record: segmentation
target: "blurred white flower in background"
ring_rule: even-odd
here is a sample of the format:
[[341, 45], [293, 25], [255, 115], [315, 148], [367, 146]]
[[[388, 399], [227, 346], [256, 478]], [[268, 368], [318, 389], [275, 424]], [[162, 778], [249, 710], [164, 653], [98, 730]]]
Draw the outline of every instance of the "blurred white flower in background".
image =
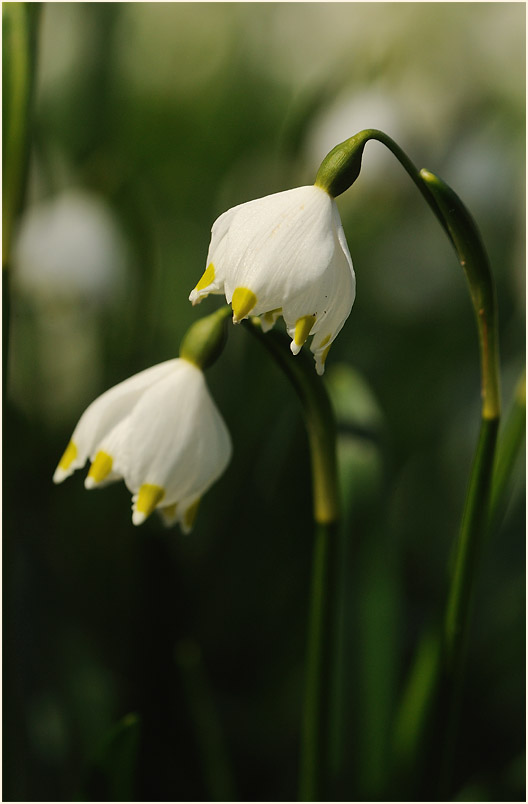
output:
[[78, 189], [72, 189], [29, 207], [20, 224], [14, 248], [14, 280], [18, 289], [25, 294], [47, 300], [79, 298], [86, 302], [99, 304], [113, 301], [122, 288], [127, 260], [125, 242], [112, 212], [102, 200], [96, 196]]
[[[333, 103], [316, 116], [310, 127], [305, 150], [306, 156], [305, 161], [307, 165], [317, 165], [337, 144], [346, 140], [353, 135], [365, 129], [377, 128], [387, 133], [398, 142], [409, 142], [408, 118], [402, 105], [394, 95], [376, 88], [360, 92], [347, 92], [338, 96]], [[374, 141], [369, 143], [363, 158], [368, 164], [368, 170], [363, 170], [361, 174], [362, 187], [385, 182], [387, 167], [395, 164], [394, 156], [380, 143]]]
[[100, 318], [102, 311], [116, 305], [123, 297], [130, 260], [128, 245], [113, 212], [99, 196], [79, 189], [69, 189], [55, 196], [29, 206], [20, 221], [13, 248], [12, 282], [11, 349], [9, 388], [12, 399], [30, 416], [38, 406], [38, 415], [52, 424], [57, 424], [70, 415], [99, 387], [101, 357], [100, 340]]

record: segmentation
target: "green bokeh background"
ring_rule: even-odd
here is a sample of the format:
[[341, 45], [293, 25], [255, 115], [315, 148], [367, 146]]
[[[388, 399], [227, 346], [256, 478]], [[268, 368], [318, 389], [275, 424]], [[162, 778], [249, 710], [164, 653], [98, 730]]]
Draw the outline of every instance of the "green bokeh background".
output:
[[[525, 7], [519, 3], [43, 3], [27, 209], [79, 189], [106, 207], [123, 240], [123, 272], [103, 293], [76, 288], [76, 257], [71, 256], [71, 276], [46, 280], [46, 293], [13, 271], [9, 380], [4, 433], [4, 800], [295, 800], [312, 540], [309, 457], [297, 401], [283, 375], [242, 327], [231, 327], [225, 352], [206, 377], [234, 440], [230, 469], [206, 496], [191, 536], [163, 529], [155, 516], [139, 529], [131, 525], [129, 494], [122, 484], [87, 494], [78, 475], [55, 488], [50, 479], [79, 416], [94, 397], [130, 374], [176, 355], [181, 337], [197, 316], [221, 304], [214, 296], [193, 310], [187, 296], [204, 269], [211, 225], [217, 216], [235, 204], [313, 181], [320, 161], [334, 145], [365, 127], [382, 128], [421, 166], [436, 172], [456, 190], [480, 225], [497, 281], [505, 411], [524, 365]], [[400, 166], [379, 143], [368, 143], [359, 180], [338, 202], [357, 277], [357, 301], [328, 359], [327, 382], [340, 406], [345, 521], [348, 543], [346, 617], [346, 773], [342, 797], [348, 800], [391, 800], [388, 749], [396, 707], [418, 638], [442, 605], [450, 553], [459, 521], [478, 426], [479, 384], [476, 330], [462, 272], [437, 222]], [[525, 674], [524, 468], [522, 458], [480, 565], [455, 776], [459, 799], [524, 800]]]

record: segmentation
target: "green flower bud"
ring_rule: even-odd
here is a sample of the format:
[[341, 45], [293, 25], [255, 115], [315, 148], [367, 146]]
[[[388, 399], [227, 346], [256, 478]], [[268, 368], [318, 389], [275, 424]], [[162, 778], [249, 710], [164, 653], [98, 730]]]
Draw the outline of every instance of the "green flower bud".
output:
[[353, 184], [359, 175], [364, 147], [371, 135], [371, 130], [360, 132], [336, 146], [326, 156], [321, 164], [316, 177], [315, 184], [326, 191], [330, 196], [334, 198], [341, 194]]
[[223, 350], [227, 337], [227, 320], [231, 313], [231, 307], [226, 305], [210, 315], [199, 320], [190, 327], [184, 336], [180, 348], [180, 357], [190, 362], [201, 369], [207, 368], [215, 362]]

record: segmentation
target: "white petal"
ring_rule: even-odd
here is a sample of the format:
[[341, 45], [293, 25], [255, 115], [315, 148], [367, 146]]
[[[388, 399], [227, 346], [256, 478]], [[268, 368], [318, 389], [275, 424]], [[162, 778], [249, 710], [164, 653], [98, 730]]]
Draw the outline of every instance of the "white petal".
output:
[[129, 489], [136, 494], [145, 483], [163, 489], [164, 494], [159, 504], [165, 507], [179, 502], [184, 498], [201, 496], [225, 469], [231, 454], [231, 443], [228, 431], [208, 391], [202, 372], [187, 361], [180, 361], [171, 373], [144, 393], [131, 413], [126, 450], [121, 452], [119, 468]]
[[103, 438], [98, 446], [96, 457], [100, 452], [112, 460], [111, 471], [105, 476], [103, 480], [94, 480], [89, 473], [85, 480], [85, 488], [89, 489], [96, 488], [101, 488], [115, 481], [122, 479], [123, 475], [121, 465], [126, 462], [127, 446], [130, 436], [130, 414], [123, 419], [107, 434]]
[[199, 502], [200, 502], [200, 497], [195, 497], [182, 500], [178, 507], [178, 521], [183, 534], [188, 535], [192, 530], [194, 523]]
[[[238, 207], [235, 207], [222, 214], [214, 223], [211, 232], [211, 239], [208, 251], [206, 263], [206, 271], [194, 289], [190, 292], [189, 299], [193, 305], [199, 303], [201, 299], [210, 294], [220, 294], [224, 293], [224, 283], [226, 262], [225, 257], [227, 245], [227, 240], [226, 236], [232, 218]], [[212, 266], [214, 275], [206, 284], [202, 284], [205, 277], [210, 266]]]
[[315, 315], [316, 320], [310, 331], [314, 337], [313, 342], [319, 348], [324, 340], [321, 352], [333, 340], [343, 325], [351, 310], [355, 294], [355, 278], [349, 253], [336, 204], [332, 201], [333, 207], [332, 235], [334, 242], [334, 251], [324, 273], [301, 294], [284, 302], [283, 313], [288, 333], [292, 339], [291, 350], [296, 355], [301, 348], [294, 340], [297, 321], [305, 316]]
[[168, 506], [161, 506], [157, 508], [157, 512], [158, 512], [162, 520], [163, 524], [167, 527], [171, 527], [177, 523], [179, 519], [179, 513], [178, 508], [180, 507], [176, 504]]
[[278, 309], [267, 312], [261, 315], [261, 319], [260, 317], [262, 331], [265, 333], [271, 330], [274, 326], [277, 320], [282, 314], [282, 308], [278, 308]]
[[54, 482], [60, 482], [73, 473], [77, 468], [81, 468], [89, 457], [93, 459], [103, 438], [128, 414], [145, 389], [170, 373], [176, 360], [170, 360], [145, 370], [131, 377], [108, 390], [91, 403], [81, 417], [73, 433], [71, 441], [75, 448], [75, 456], [64, 469], [60, 463], [54, 475]]
[[[221, 292], [223, 286], [227, 302], [232, 304], [235, 322], [252, 315], [260, 315], [263, 331], [271, 329], [280, 313], [292, 338], [291, 351], [297, 355], [308, 334], [313, 335], [312, 349], [316, 354], [316, 369], [322, 373], [328, 345], [334, 340], [349, 314], [355, 297], [355, 278], [346, 240], [335, 201], [320, 187], [306, 186], [260, 198], [229, 210], [214, 225], [208, 260], [213, 261], [219, 273], [206, 286], [202, 278], [200, 291], [194, 290], [190, 299], [197, 302], [199, 293]], [[314, 323], [308, 326], [313, 317]]]
[[310, 348], [314, 355], [317, 373], [321, 375], [324, 371], [324, 364], [329, 348], [341, 330], [351, 311], [355, 296], [355, 277], [351, 265], [343, 253], [340, 257], [336, 258], [338, 262], [337, 281], [334, 289], [332, 301], [327, 310], [317, 323], [316, 331]]
[[232, 219], [226, 238], [226, 257], [229, 261], [225, 281], [226, 300], [230, 303], [236, 287], [248, 288], [257, 296], [257, 303], [252, 313], [257, 315], [283, 306], [284, 300], [302, 293], [326, 268], [334, 250], [334, 240], [332, 230], [332, 203], [330, 197], [319, 188], [310, 185], [265, 197], [240, 206]]

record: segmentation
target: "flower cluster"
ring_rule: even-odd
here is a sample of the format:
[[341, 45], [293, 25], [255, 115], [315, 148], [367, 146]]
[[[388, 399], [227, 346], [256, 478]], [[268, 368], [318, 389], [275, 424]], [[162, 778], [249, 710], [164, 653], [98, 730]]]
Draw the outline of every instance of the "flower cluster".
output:
[[[182, 343], [181, 357], [147, 369], [107, 391], [87, 407], [55, 472], [54, 481], [59, 483], [90, 459], [91, 463], [84, 485], [91, 489], [122, 478], [133, 495], [133, 524], [141, 524], [156, 508], [168, 524], [178, 521], [185, 533], [191, 529], [200, 497], [223, 472], [231, 456], [230, 435], [207, 389], [201, 369], [212, 362], [222, 350], [225, 332], [223, 328], [228, 307], [192, 327]], [[205, 272], [189, 296], [194, 305], [210, 294], [225, 294], [236, 324], [249, 315], [260, 316], [263, 331], [268, 331], [282, 315], [291, 339], [290, 349], [296, 356], [310, 335], [317, 373], [323, 374], [328, 351], [351, 311], [355, 295], [355, 275], [335, 200], [325, 187], [316, 183], [251, 201], [228, 210], [214, 222]]]
[[209, 294], [225, 294], [227, 303], [231, 304], [235, 323], [251, 315], [260, 316], [264, 331], [270, 329], [281, 314], [291, 339], [291, 351], [296, 355], [309, 336], [313, 335], [311, 350], [314, 354], [317, 372], [322, 375], [329, 349], [350, 313], [355, 297], [355, 277], [346, 240], [335, 201], [323, 188], [313, 184], [264, 197], [232, 208], [219, 217], [213, 225], [206, 270], [188, 298], [195, 305]]

